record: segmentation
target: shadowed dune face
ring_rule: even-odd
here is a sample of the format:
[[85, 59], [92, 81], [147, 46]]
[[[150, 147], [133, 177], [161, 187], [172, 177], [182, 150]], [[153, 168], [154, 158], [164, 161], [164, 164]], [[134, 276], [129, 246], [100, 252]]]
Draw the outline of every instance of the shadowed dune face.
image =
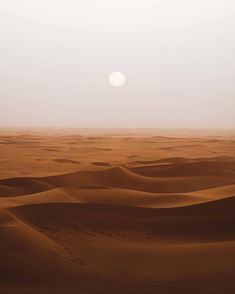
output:
[[187, 136], [179, 138], [176, 133], [171, 137], [157, 136], [153, 133], [149, 134], [122, 134], [113, 132], [112, 134], [62, 134], [38, 133], [38, 134], [3, 132], [0, 138], [0, 151], [2, 155], [0, 163], [0, 293], [97, 293], [233, 293], [235, 289], [233, 281], [235, 268], [235, 137], [226, 135], [210, 137], [199, 135], [192, 137]]

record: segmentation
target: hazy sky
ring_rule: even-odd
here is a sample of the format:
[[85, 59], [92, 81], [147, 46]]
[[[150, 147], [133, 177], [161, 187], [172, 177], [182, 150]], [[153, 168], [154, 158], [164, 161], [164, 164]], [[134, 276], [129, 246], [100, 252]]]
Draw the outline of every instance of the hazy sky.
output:
[[[0, 125], [5, 126], [23, 125], [30, 126], [106, 127], [176, 127], [235, 128], [235, 0], [229, 0], [39, 0], [0, 0]], [[122, 71], [126, 76], [126, 85], [116, 89], [109, 84], [109, 75], [114, 71]]]

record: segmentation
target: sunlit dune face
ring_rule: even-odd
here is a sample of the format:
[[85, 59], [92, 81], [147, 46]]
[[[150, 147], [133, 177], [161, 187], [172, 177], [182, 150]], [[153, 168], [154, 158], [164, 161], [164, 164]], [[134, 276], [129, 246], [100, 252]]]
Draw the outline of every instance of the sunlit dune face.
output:
[[109, 78], [109, 83], [110, 81], [111, 86], [116, 87], [120, 87], [124, 85], [126, 81], [125, 75], [121, 72], [117, 71], [111, 74]]

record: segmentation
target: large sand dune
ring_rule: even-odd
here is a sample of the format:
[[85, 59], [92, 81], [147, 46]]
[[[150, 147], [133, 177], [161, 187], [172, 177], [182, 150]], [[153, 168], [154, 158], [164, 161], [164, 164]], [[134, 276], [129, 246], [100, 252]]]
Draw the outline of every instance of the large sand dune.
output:
[[153, 131], [149, 133], [122, 133], [118, 131], [108, 134], [104, 132], [84, 133], [40, 133], [36, 134], [9, 131], [2, 131], [0, 138], [1, 165], [0, 182], [0, 293], [8, 294], [55, 293], [80, 293], [84, 294], [115, 293], [157, 293], [161, 294], [174, 293], [235, 293], [235, 137], [226, 133], [211, 137], [199, 133], [193, 137], [174, 134], [167, 137], [158, 135]]

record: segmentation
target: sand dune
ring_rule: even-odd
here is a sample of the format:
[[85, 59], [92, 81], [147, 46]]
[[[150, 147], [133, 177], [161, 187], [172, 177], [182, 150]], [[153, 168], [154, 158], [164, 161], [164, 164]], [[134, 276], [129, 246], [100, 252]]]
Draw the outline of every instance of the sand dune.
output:
[[32, 204], [50, 203], [63, 202], [79, 202], [75, 197], [71, 196], [67, 193], [60, 189], [56, 188], [48, 190], [42, 192], [30, 194], [26, 194], [25, 196], [2, 197], [1, 198], [0, 204], [0, 208], [4, 208], [15, 207], [23, 205]]
[[228, 176], [229, 177], [234, 177], [235, 171], [235, 163], [232, 159], [226, 160], [224, 159], [219, 161], [216, 157], [213, 161], [212, 159], [206, 160], [199, 160], [192, 162], [170, 163], [166, 164], [167, 162], [160, 164], [161, 163], [155, 164], [149, 164], [135, 167], [131, 169], [133, 171], [137, 173], [145, 176], [156, 177], [175, 177], [206, 176], [209, 172], [211, 177], [212, 175], [222, 177]]
[[32, 205], [28, 205], [11, 209], [14, 215], [21, 218], [25, 221], [39, 226], [44, 223], [55, 224], [59, 227], [64, 226], [72, 227], [77, 225], [82, 227], [83, 230], [100, 231], [119, 231], [137, 233], [151, 236], [159, 240], [170, 239], [185, 242], [187, 239], [199, 242], [214, 240], [220, 241], [231, 240], [235, 240], [235, 217], [234, 213], [235, 205], [235, 196], [228, 198], [209, 202], [201, 204], [184, 207], [157, 209], [136, 208], [124, 206], [117, 206], [94, 204], [55, 203]]
[[[9, 210], [15, 217], [32, 226], [65, 248], [70, 260], [88, 275], [92, 272], [99, 276], [106, 275], [107, 280], [120, 279], [138, 284], [139, 278], [143, 283], [152, 285], [154, 278], [166, 281], [173, 279], [176, 284], [183, 281], [190, 284], [199, 275], [207, 279], [221, 279], [225, 270], [231, 274], [234, 269], [233, 261], [235, 256], [234, 247], [235, 232], [234, 227], [234, 198], [224, 199], [205, 204], [201, 204], [190, 207], [154, 210], [147, 209], [104, 205], [54, 204], [29, 205]], [[207, 266], [203, 267], [205, 257], [207, 261]], [[156, 283], [154, 289], [162, 289]], [[223, 276], [222, 281], [228, 281]], [[228, 214], [224, 213], [228, 208]]]
[[40, 178], [13, 178], [0, 180], [1, 195], [8, 196], [14, 196], [35, 193], [48, 190], [54, 187], [72, 186], [89, 187], [111, 187], [129, 189], [149, 192], [174, 193], [181, 193], [217, 187], [223, 185], [233, 184], [235, 175], [235, 162], [205, 161], [207, 160], [194, 163], [160, 165], [149, 165], [133, 168], [129, 170], [119, 166], [100, 171], [82, 171], [66, 174]]
[[112, 133], [108, 134], [30, 134], [24, 133], [3, 134], [0, 138], [0, 151], [3, 155], [0, 164], [0, 293], [8, 294], [81, 293], [91, 294], [122, 293], [145, 293], [149, 294], [190, 293], [215, 294], [234, 293], [235, 250], [235, 153], [233, 137], [186, 137], [150, 135]]

